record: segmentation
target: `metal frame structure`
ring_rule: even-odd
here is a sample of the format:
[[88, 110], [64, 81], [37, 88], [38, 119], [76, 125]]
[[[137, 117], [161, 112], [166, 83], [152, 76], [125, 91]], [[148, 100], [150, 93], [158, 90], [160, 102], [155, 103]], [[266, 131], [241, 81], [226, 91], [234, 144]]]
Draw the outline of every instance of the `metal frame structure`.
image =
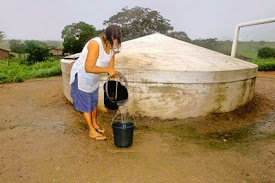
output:
[[275, 17], [273, 18], [265, 19], [251, 22], [241, 23], [237, 25], [236, 24], [235, 31], [232, 47], [231, 53], [231, 57], [236, 57], [237, 44], [239, 35], [239, 32], [241, 27], [245, 27], [254, 25], [263, 24], [275, 22]]

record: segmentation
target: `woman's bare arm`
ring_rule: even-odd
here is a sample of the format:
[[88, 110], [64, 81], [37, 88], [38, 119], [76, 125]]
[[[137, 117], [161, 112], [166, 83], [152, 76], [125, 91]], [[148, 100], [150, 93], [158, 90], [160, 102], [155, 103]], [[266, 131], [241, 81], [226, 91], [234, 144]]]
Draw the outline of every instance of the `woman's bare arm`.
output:
[[114, 73], [114, 69], [112, 66], [111, 68], [109, 63], [109, 66], [110, 67], [100, 67], [96, 66], [96, 61], [98, 58], [99, 50], [99, 46], [96, 41], [91, 41], [88, 45], [88, 53], [85, 64], [85, 71], [89, 73], [97, 73], [95, 74], [103, 73], [107, 73], [111, 75], [115, 74]]

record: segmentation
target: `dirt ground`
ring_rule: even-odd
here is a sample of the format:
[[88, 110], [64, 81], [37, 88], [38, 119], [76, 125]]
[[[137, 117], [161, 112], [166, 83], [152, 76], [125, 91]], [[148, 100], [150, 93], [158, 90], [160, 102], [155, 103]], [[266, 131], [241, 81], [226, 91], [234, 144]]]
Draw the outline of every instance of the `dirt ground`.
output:
[[229, 113], [219, 114], [182, 120], [161, 121], [156, 118], [137, 117], [137, 126], [135, 130], [133, 146], [123, 149], [118, 148], [113, 144], [112, 130], [110, 125], [111, 119], [111, 114], [101, 112], [99, 117], [107, 131], [108, 140], [103, 142], [96, 141], [88, 136], [88, 129], [81, 113], [75, 111], [70, 103], [64, 98], [62, 90], [62, 77], [58, 77], [30, 80], [23, 83], [5, 84], [0, 84], [0, 182], [147, 182], [275, 182], [275, 72], [260, 72], [256, 82], [256, 92], [252, 102], [244, 107]]

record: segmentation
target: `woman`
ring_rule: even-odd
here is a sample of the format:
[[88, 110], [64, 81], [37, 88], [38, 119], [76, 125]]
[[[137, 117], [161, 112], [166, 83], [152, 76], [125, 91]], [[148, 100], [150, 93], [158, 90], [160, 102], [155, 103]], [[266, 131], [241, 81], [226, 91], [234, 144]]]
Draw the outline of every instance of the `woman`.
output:
[[97, 106], [98, 100], [98, 93], [99, 81], [100, 73], [106, 73], [113, 77], [117, 76], [114, 67], [115, 59], [114, 50], [120, 47], [122, 38], [122, 32], [120, 27], [116, 25], [109, 25], [106, 29], [101, 35], [90, 40], [86, 43], [78, 59], [74, 63], [72, 68], [70, 77], [71, 91], [71, 96], [73, 99], [73, 105], [76, 110], [83, 112], [84, 118], [89, 127], [89, 136], [97, 140], [105, 140], [108, 138], [102, 134], [106, 131], [100, 126], [97, 117], [98, 110]]

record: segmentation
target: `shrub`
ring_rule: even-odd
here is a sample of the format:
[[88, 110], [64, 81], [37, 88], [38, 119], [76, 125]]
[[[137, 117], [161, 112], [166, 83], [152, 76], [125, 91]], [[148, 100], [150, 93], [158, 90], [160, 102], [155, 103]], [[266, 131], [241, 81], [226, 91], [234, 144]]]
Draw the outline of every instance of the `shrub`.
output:
[[49, 55], [49, 49], [47, 47], [46, 43], [40, 41], [32, 40], [30, 41], [25, 41], [26, 47], [26, 51], [28, 54], [28, 56], [26, 62], [28, 65], [33, 64], [37, 62], [41, 62], [46, 60]]
[[275, 58], [275, 49], [269, 47], [265, 47], [258, 50], [258, 57], [261, 58], [273, 58], [271, 57]]

